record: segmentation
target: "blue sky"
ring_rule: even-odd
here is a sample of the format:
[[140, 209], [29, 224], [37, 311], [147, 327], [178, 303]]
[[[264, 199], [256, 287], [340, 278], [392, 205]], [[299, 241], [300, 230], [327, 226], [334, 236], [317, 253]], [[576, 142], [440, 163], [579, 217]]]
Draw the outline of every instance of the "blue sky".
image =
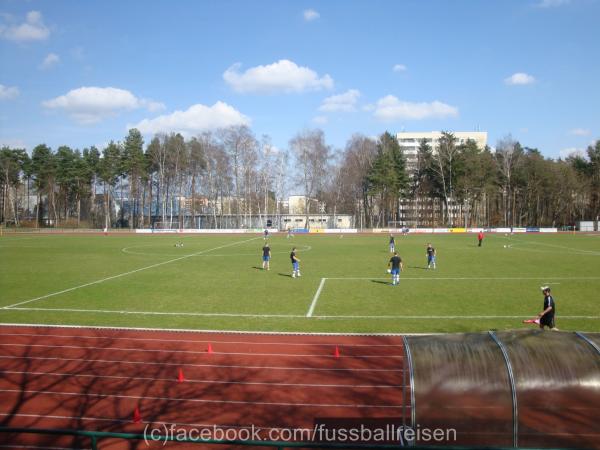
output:
[[157, 131], [180, 131], [189, 136], [221, 126], [248, 123], [259, 138], [269, 134], [275, 147], [286, 148], [293, 135], [306, 128], [322, 128], [330, 145], [341, 149], [354, 132], [374, 136], [384, 131], [488, 130], [490, 146], [509, 133], [526, 146], [537, 147], [547, 156], [555, 157], [586, 146], [600, 136], [600, 0], [451, 1], [176, 1], [82, 1], [0, 0], [0, 144], [30, 148], [40, 143], [82, 148], [123, 139], [129, 126], [139, 126], [147, 140]]

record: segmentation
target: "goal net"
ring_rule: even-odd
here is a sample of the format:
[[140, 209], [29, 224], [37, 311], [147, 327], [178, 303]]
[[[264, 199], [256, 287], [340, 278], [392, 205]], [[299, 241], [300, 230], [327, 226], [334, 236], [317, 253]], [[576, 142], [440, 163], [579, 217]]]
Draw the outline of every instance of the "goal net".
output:
[[388, 223], [388, 227], [390, 232], [407, 232], [408, 230], [408, 226], [401, 221], [389, 221]]
[[181, 231], [176, 220], [172, 220], [174, 221], [157, 221], [153, 223], [152, 230], [156, 232], [177, 232]]

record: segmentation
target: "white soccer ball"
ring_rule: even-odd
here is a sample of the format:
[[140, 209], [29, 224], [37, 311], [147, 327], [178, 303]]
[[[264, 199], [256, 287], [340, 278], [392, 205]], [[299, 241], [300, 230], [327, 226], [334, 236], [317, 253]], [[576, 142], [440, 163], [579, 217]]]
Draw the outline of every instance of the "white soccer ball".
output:
[[389, 275], [391, 273], [391, 269], [387, 269], [386, 273], [387, 272]]
[[502, 246], [505, 248], [507, 248], [507, 245]]

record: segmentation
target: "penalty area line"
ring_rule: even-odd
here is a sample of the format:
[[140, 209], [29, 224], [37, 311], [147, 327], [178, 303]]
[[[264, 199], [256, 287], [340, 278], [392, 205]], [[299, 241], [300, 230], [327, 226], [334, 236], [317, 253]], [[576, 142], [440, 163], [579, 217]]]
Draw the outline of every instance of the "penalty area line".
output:
[[328, 278], [322, 278], [319, 285], [317, 290], [314, 296], [308, 311], [306, 315], [306, 317], [312, 317], [315, 308], [319, 297], [327, 279]]

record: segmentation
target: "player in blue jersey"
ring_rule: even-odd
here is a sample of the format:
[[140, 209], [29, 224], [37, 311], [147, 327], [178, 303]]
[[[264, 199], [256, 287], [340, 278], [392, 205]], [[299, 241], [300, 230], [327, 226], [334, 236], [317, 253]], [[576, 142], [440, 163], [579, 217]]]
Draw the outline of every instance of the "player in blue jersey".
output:
[[436, 252], [435, 248], [433, 248], [431, 243], [428, 243], [426, 252], [427, 256], [428, 265], [427, 269], [433, 268], [435, 271], [436, 267]]
[[402, 270], [403, 272], [403, 264], [401, 259], [397, 252], [394, 252], [393, 256], [390, 259], [388, 263], [388, 268], [392, 268], [387, 270], [392, 276], [392, 285], [398, 285], [400, 280], [399, 275]]
[[300, 259], [297, 257], [296, 252], [296, 248], [294, 247], [290, 253], [290, 257], [292, 265], [293, 270], [292, 271], [292, 278], [300, 277], [301, 276], [299, 266]]
[[262, 257], [263, 261], [262, 266], [263, 270], [270, 270], [271, 249], [267, 241], [263, 247], [262, 249], [263, 255]]

